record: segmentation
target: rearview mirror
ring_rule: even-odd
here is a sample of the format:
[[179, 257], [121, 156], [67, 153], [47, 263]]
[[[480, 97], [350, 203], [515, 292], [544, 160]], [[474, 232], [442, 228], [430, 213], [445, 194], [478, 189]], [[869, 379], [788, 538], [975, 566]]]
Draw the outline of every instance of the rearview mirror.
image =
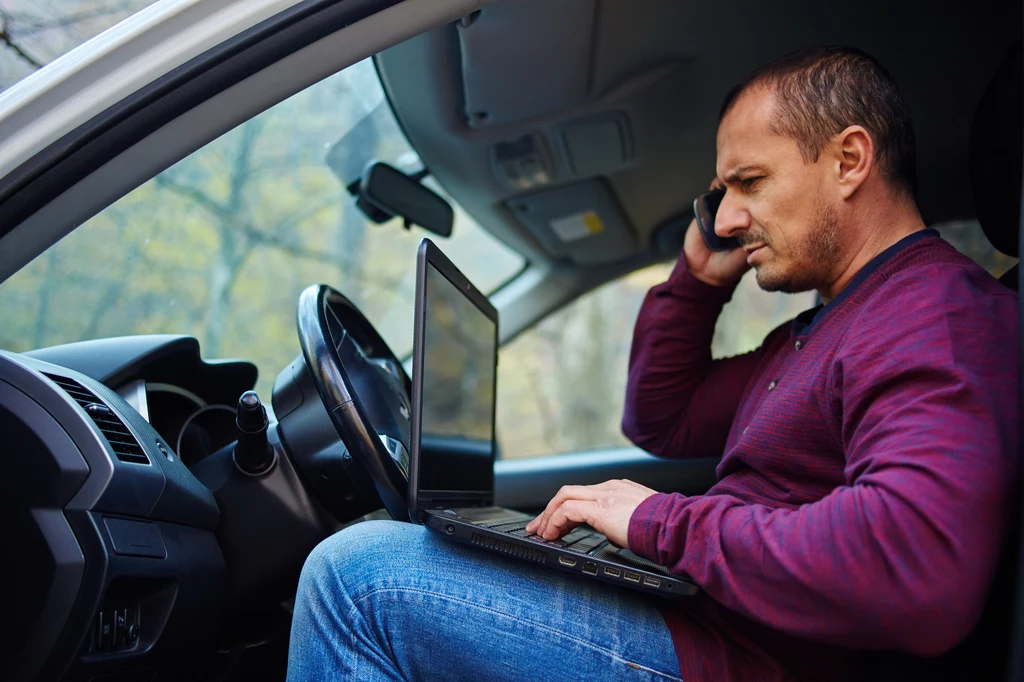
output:
[[375, 162], [367, 167], [358, 183], [354, 183], [348, 188], [357, 198], [357, 205], [374, 222], [380, 223], [396, 216], [403, 218], [407, 229], [412, 223], [444, 238], [451, 235], [454, 217], [453, 209], [445, 199], [421, 184], [418, 180], [383, 162]]

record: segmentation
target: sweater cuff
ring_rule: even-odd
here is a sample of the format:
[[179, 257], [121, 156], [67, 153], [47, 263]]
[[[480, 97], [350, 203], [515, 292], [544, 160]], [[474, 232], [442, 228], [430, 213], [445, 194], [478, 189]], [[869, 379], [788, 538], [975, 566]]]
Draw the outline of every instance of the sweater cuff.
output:
[[667, 512], [671, 507], [671, 497], [684, 497], [676, 494], [655, 493], [646, 499], [636, 508], [631, 516], [627, 532], [628, 549], [639, 556], [658, 563], [658, 538]]

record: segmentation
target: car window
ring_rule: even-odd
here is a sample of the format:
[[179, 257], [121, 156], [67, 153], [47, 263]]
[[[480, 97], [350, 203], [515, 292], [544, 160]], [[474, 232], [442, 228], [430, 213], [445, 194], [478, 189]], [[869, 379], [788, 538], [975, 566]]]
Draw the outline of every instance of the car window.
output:
[[[275, 375], [299, 353], [295, 315], [300, 290], [315, 282], [333, 285], [357, 304], [400, 358], [411, 351], [416, 248], [426, 233], [418, 228], [404, 229], [399, 220], [373, 225], [356, 207], [346, 189], [371, 159], [384, 160], [410, 172], [422, 167], [391, 113], [371, 60], [363, 61], [288, 99], [195, 152], [89, 220], [0, 286], [0, 347], [16, 351], [93, 338], [144, 333], [181, 333], [197, 336], [206, 358], [238, 357], [255, 362], [261, 374], [257, 390], [268, 397]], [[486, 233], [456, 204], [452, 237], [435, 239], [449, 256], [484, 293], [493, 291], [524, 267], [523, 258]]]
[[7, 89], [33, 72], [141, 9], [155, 2], [155, 0], [4, 0], [0, 5], [0, 90]]
[[[501, 349], [498, 386], [497, 429], [502, 458], [519, 458], [629, 446], [620, 429], [633, 324], [647, 290], [667, 279], [673, 264], [662, 264], [643, 269], [588, 293], [525, 332]], [[712, 344], [713, 357], [725, 357], [755, 349], [773, 328], [815, 304], [814, 292], [791, 295], [764, 292], [757, 287], [753, 270], [746, 274], [718, 320]]]
[[988, 240], [977, 220], [964, 220], [941, 223], [931, 226], [938, 230], [943, 239], [947, 241], [965, 255], [969, 257], [995, 277], [999, 277], [1017, 263], [1017, 259], [1001, 253], [994, 248]]

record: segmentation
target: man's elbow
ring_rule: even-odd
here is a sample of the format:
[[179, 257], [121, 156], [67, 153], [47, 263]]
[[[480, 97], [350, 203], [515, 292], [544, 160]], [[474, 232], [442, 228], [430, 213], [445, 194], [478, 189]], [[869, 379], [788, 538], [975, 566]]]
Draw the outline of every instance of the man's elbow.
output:
[[941, 620], [932, 619], [925, 622], [911, 624], [906, 631], [897, 637], [903, 640], [902, 645], [895, 648], [917, 656], [926, 657], [936, 657], [946, 653], [952, 649], [964, 639], [973, 629], [974, 623], [966, 627], [962, 622], [952, 623], [942, 623]]
[[621, 423], [621, 430], [625, 437], [636, 446], [656, 456], [663, 457], [667, 449], [667, 444], [670, 440], [668, 430], [641, 424], [635, 413], [627, 409], [623, 416]]
[[626, 438], [635, 445], [649, 452], [653, 452], [649, 446], [650, 434], [646, 434], [643, 430], [639, 428], [633, 415], [628, 410], [623, 416], [620, 425], [621, 431]]
[[977, 620], [951, 622], [947, 619], [931, 619], [910, 625], [906, 631], [897, 637], [903, 640], [902, 645], [895, 648], [917, 656], [926, 657], [936, 657], [946, 653], [952, 649], [967, 637], [977, 624]]
[[[898, 604], [891, 603], [884, 613], [878, 615], [891, 625], [883, 645], [888, 641], [889, 647], [922, 657], [934, 657], [946, 653], [965, 639], [977, 626], [984, 608], [987, 591], [966, 588], [964, 583], [946, 579], [928, 589], [907, 590], [907, 597]], [[893, 613], [894, 608], [903, 613]]]

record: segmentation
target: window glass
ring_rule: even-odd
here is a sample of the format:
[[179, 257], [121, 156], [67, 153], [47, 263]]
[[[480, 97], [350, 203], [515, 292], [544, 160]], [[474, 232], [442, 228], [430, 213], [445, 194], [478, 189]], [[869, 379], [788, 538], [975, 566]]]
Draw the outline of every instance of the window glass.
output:
[[963, 220], [943, 223], [931, 226], [939, 231], [942, 238], [985, 269], [995, 277], [999, 277], [1011, 268], [1018, 260], [1005, 255], [995, 249], [988, 240], [977, 220]]
[[0, 4], [0, 90], [6, 89], [40, 68], [122, 20], [156, 1], [154, 0], [3, 0]]
[[[381, 225], [372, 224], [356, 207], [346, 189], [370, 160], [384, 160], [410, 172], [422, 166], [394, 120], [370, 59], [349, 68], [288, 99], [204, 147], [113, 204], [45, 252], [0, 287], [0, 348], [18, 351], [93, 338], [146, 333], [191, 334], [199, 339], [204, 358], [236, 357], [253, 361], [261, 371], [257, 390], [268, 399], [274, 376], [300, 352], [294, 318], [301, 289], [316, 282], [332, 285], [355, 302], [399, 357], [411, 353], [416, 249], [426, 233], [418, 228], [404, 229], [397, 219]], [[451, 239], [434, 238], [449, 257], [485, 294], [494, 290], [523, 268], [523, 259], [484, 231], [458, 205]]]
[[[498, 390], [498, 436], [503, 458], [518, 458], [629, 446], [620, 429], [633, 324], [647, 290], [667, 279], [673, 264], [662, 264], [643, 269], [585, 295], [545, 319], [501, 349]], [[741, 280], [731, 302], [724, 308], [717, 325], [711, 349], [714, 357], [725, 357], [758, 348], [764, 337], [777, 325], [814, 305], [814, 292], [791, 295], [764, 292], [757, 287], [752, 270]]]

